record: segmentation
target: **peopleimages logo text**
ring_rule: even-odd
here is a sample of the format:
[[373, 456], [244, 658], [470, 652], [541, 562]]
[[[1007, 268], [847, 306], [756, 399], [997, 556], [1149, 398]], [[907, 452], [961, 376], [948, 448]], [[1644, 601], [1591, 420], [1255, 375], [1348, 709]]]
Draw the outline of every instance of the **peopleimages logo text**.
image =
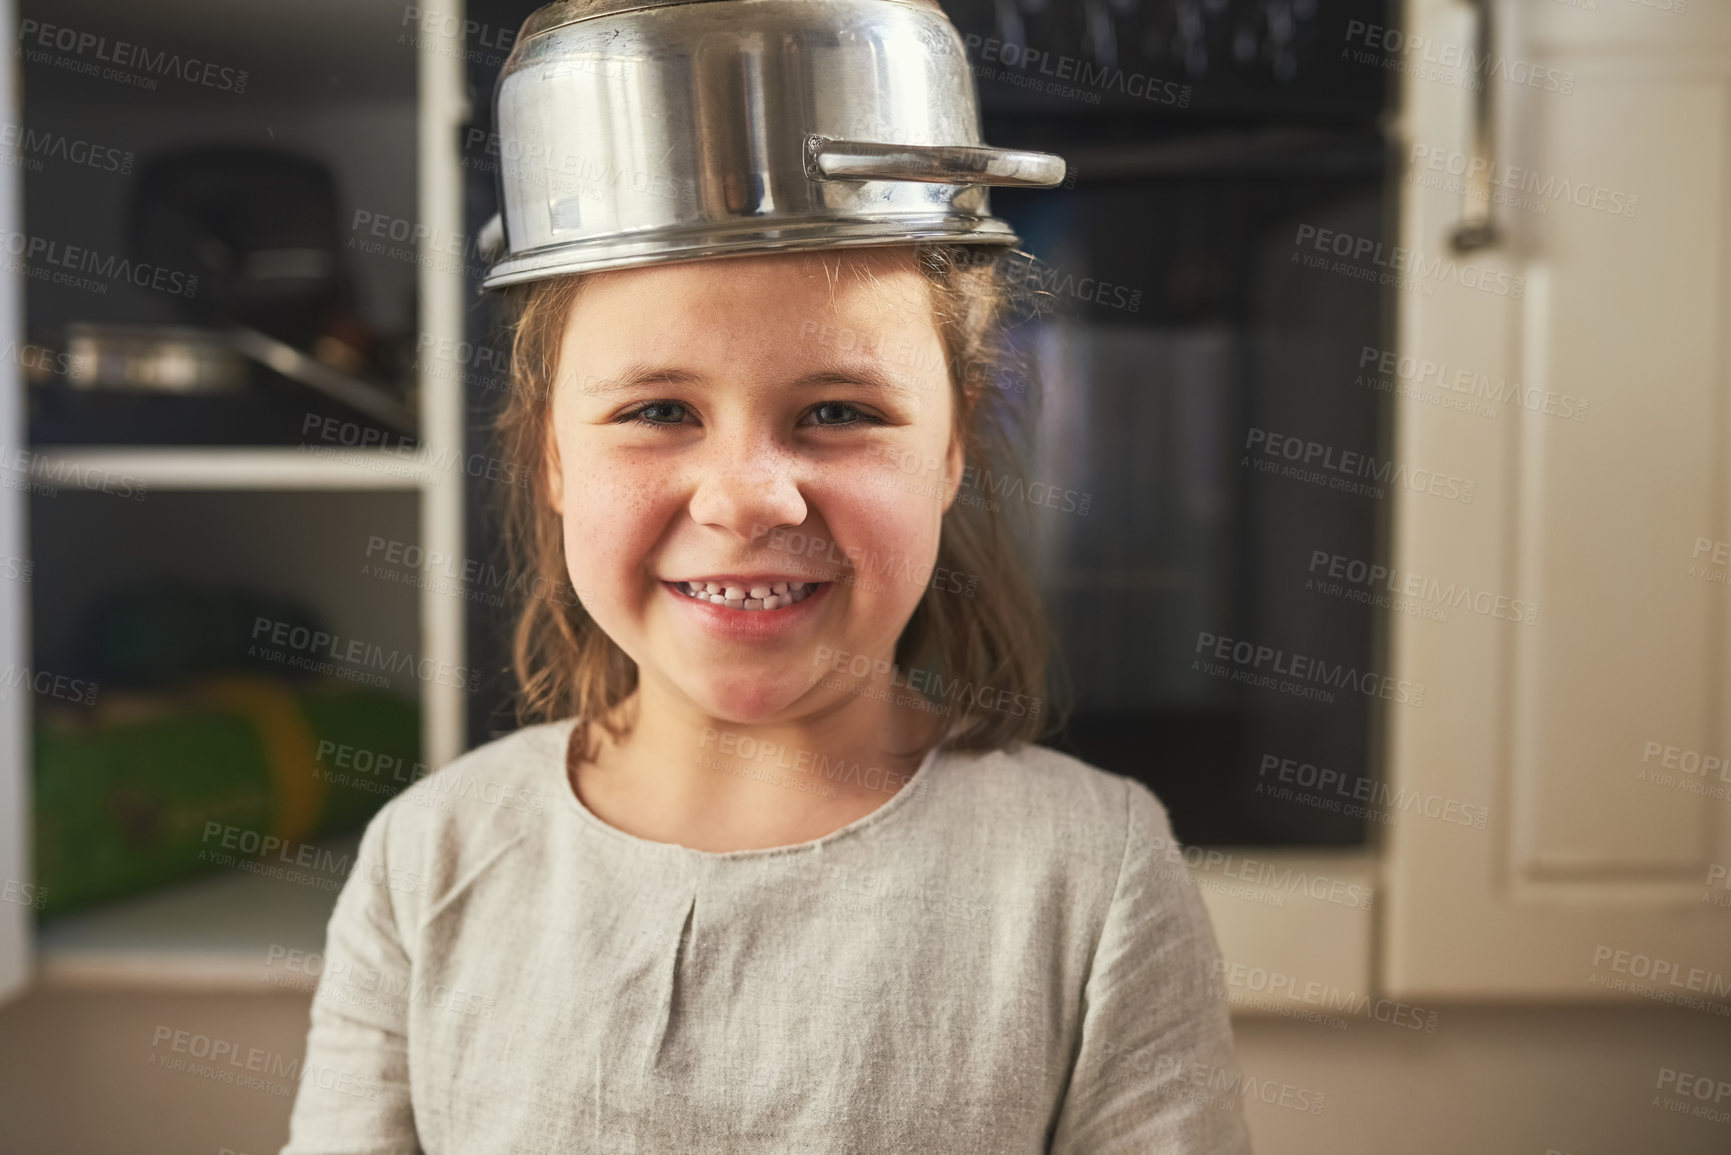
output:
[[[1335, 447], [1297, 436], [1251, 426], [1247, 433], [1244, 449], [1350, 479], [1368, 480], [1377, 485], [1394, 485], [1470, 505], [1476, 492], [1476, 482], [1433, 470], [1418, 468], [1358, 451], [1337, 451]], [[1371, 496], [1383, 496], [1371, 486], [1356, 486]]]
[[81, 280], [74, 287], [106, 292], [104, 282], [126, 281], [138, 286], [189, 298], [196, 296], [199, 280], [197, 275], [109, 254], [87, 247], [67, 244], [59, 240], [0, 229], [0, 248], [6, 256], [22, 258], [22, 266], [7, 263], [10, 270], [47, 279], [45, 265], [67, 271], [64, 275], [88, 273], [102, 279], [98, 281]]
[[[1147, 76], [1141, 73], [1127, 73], [1121, 68], [1037, 49], [1010, 41], [982, 37], [975, 32], [965, 36], [965, 46], [969, 52], [978, 50], [982, 59], [1014, 69], [1052, 78], [1052, 83], [1068, 81], [1085, 88], [1101, 90], [1115, 90], [1128, 96], [1182, 108], [1189, 106], [1192, 94], [1191, 86]], [[1007, 74], [998, 78], [1008, 80]]]
[[1474, 263], [1458, 263], [1451, 257], [1428, 257], [1421, 252], [1398, 245], [1390, 247], [1375, 239], [1300, 223], [1294, 243], [1300, 250], [1307, 246], [1320, 253], [1332, 254], [1360, 266], [1366, 261], [1372, 266], [1421, 278], [1454, 283], [1478, 291], [1520, 300], [1524, 295], [1524, 278]]
[[389, 651], [379, 645], [269, 618], [256, 617], [251, 633], [255, 644], [249, 648], [249, 656], [260, 656], [274, 660], [279, 656], [262, 649], [258, 639], [292, 652], [287, 654], [290, 664], [318, 672], [346, 673], [321, 660], [327, 658], [358, 671], [365, 669], [382, 670], [388, 674], [407, 673], [427, 682], [463, 688], [473, 692], [479, 688], [481, 671], [393, 649]]
[[144, 45], [110, 38], [90, 32], [23, 18], [19, 30], [20, 53], [28, 47], [44, 50], [53, 50], [157, 76], [173, 75], [183, 81], [244, 95], [249, 76], [248, 70], [229, 67], [163, 50], [155, 51]]
[[1329, 689], [1347, 690], [1415, 706], [1422, 706], [1425, 693], [1424, 685], [1366, 670], [1361, 671], [1345, 663], [1333, 663], [1300, 653], [1199, 631], [1193, 654], [1207, 654], [1221, 662], [1229, 662], [1244, 674], [1268, 673], [1304, 684], [1313, 684]]
[[1410, 67], [1422, 77], [1459, 85], [1469, 80], [1474, 87], [1493, 77], [1514, 85], [1525, 86], [1566, 95], [1575, 91], [1574, 73], [1506, 55], [1479, 52], [1469, 45], [1407, 32], [1399, 27], [1387, 27], [1352, 18], [1346, 25], [1345, 41], [1362, 44], [1366, 52], [1352, 54], [1361, 63], [1381, 62], [1385, 67], [1399, 64], [1403, 71]]

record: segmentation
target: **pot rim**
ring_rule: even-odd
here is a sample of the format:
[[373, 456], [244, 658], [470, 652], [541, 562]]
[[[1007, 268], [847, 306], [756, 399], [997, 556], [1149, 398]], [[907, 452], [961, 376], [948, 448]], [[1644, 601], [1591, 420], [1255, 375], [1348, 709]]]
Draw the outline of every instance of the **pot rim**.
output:
[[[535, 10], [526, 18], [519, 31], [516, 43], [520, 44], [534, 38], [567, 26], [597, 18], [638, 11], [706, 3], [751, 3], [755, 0], [558, 0]], [[871, 3], [895, 3], [942, 11], [940, 0], [838, 0], [848, 4]]]

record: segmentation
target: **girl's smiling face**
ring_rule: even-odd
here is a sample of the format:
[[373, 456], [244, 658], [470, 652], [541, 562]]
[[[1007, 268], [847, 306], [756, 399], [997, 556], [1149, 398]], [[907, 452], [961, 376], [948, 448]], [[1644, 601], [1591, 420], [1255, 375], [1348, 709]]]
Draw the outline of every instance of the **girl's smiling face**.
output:
[[[641, 684], [658, 695], [671, 692], [710, 717], [738, 723], [789, 721], [835, 705], [847, 692], [817, 684], [837, 659], [887, 661], [934, 574], [942, 516], [954, 498], [963, 466], [946, 358], [926, 280], [908, 247], [701, 260], [594, 275], [577, 296], [562, 337], [550, 420], [549, 492], [562, 520], [568, 570], [589, 615], [638, 666]], [[694, 581], [771, 597], [719, 605], [688, 593]], [[780, 594], [782, 581], [824, 583]]]

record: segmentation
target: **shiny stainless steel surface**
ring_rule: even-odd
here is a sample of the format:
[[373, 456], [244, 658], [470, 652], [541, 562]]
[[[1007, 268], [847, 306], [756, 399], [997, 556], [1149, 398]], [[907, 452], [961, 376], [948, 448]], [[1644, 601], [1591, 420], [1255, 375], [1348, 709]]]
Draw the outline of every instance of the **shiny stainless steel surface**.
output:
[[247, 388], [247, 371], [244, 359], [227, 344], [222, 331], [185, 326], [72, 322], [66, 328], [67, 373], [64, 381], [74, 389], [186, 394], [235, 393]]
[[989, 212], [987, 185], [1053, 186], [1064, 179], [1064, 162], [1051, 154], [989, 148], [981, 142], [974, 85], [960, 35], [934, 0], [565, 0], [537, 11], [526, 22], [496, 87], [503, 235], [492, 225], [482, 236], [507, 249], [482, 282], [486, 289], [561, 274], [742, 253], [909, 243], [920, 240], [1015, 244], [1018, 236]]
[[[336, 369], [263, 332], [247, 326], [208, 328], [172, 325], [75, 322], [67, 325], [67, 384], [74, 389], [186, 394], [241, 393], [252, 383], [246, 362], [253, 361], [305, 386], [315, 389], [407, 434], [416, 430], [415, 413], [375, 384]], [[37, 384], [52, 383], [50, 376]]]

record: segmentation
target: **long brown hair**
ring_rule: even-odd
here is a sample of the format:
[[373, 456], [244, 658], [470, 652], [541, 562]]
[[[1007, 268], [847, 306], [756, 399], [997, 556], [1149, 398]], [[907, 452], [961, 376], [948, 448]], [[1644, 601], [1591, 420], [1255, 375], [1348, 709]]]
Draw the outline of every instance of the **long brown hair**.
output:
[[[1033, 359], [1007, 339], [1012, 328], [1048, 304], [1050, 295], [1025, 275], [1035, 258], [1011, 247], [920, 243], [911, 247], [926, 279], [949, 369], [955, 416], [967, 463], [962, 491], [943, 518], [936, 564], [967, 579], [965, 593], [930, 583], [898, 641], [894, 657], [900, 671], [919, 670], [918, 686], [960, 712], [960, 725], [944, 744], [955, 750], [991, 750], [1039, 740], [1061, 727], [1064, 710], [1050, 703], [1046, 670], [1053, 646], [1042, 602], [1023, 565], [1011, 518], [1032, 508], [971, 493], [969, 479], [1021, 477], [1019, 446], [1039, 401]], [[581, 749], [589, 750], [590, 723], [598, 723], [617, 739], [623, 735], [614, 710], [637, 687], [637, 665], [594, 623], [569, 583], [561, 521], [547, 488], [550, 402], [565, 325], [585, 282], [601, 273], [563, 276], [510, 287], [501, 294], [511, 351], [510, 389], [493, 426], [502, 459], [528, 474], [523, 484], [504, 487], [504, 541], [517, 590], [540, 591], [518, 599], [512, 649], [519, 725], [577, 716]], [[819, 250], [833, 285], [842, 264], [832, 251]]]

